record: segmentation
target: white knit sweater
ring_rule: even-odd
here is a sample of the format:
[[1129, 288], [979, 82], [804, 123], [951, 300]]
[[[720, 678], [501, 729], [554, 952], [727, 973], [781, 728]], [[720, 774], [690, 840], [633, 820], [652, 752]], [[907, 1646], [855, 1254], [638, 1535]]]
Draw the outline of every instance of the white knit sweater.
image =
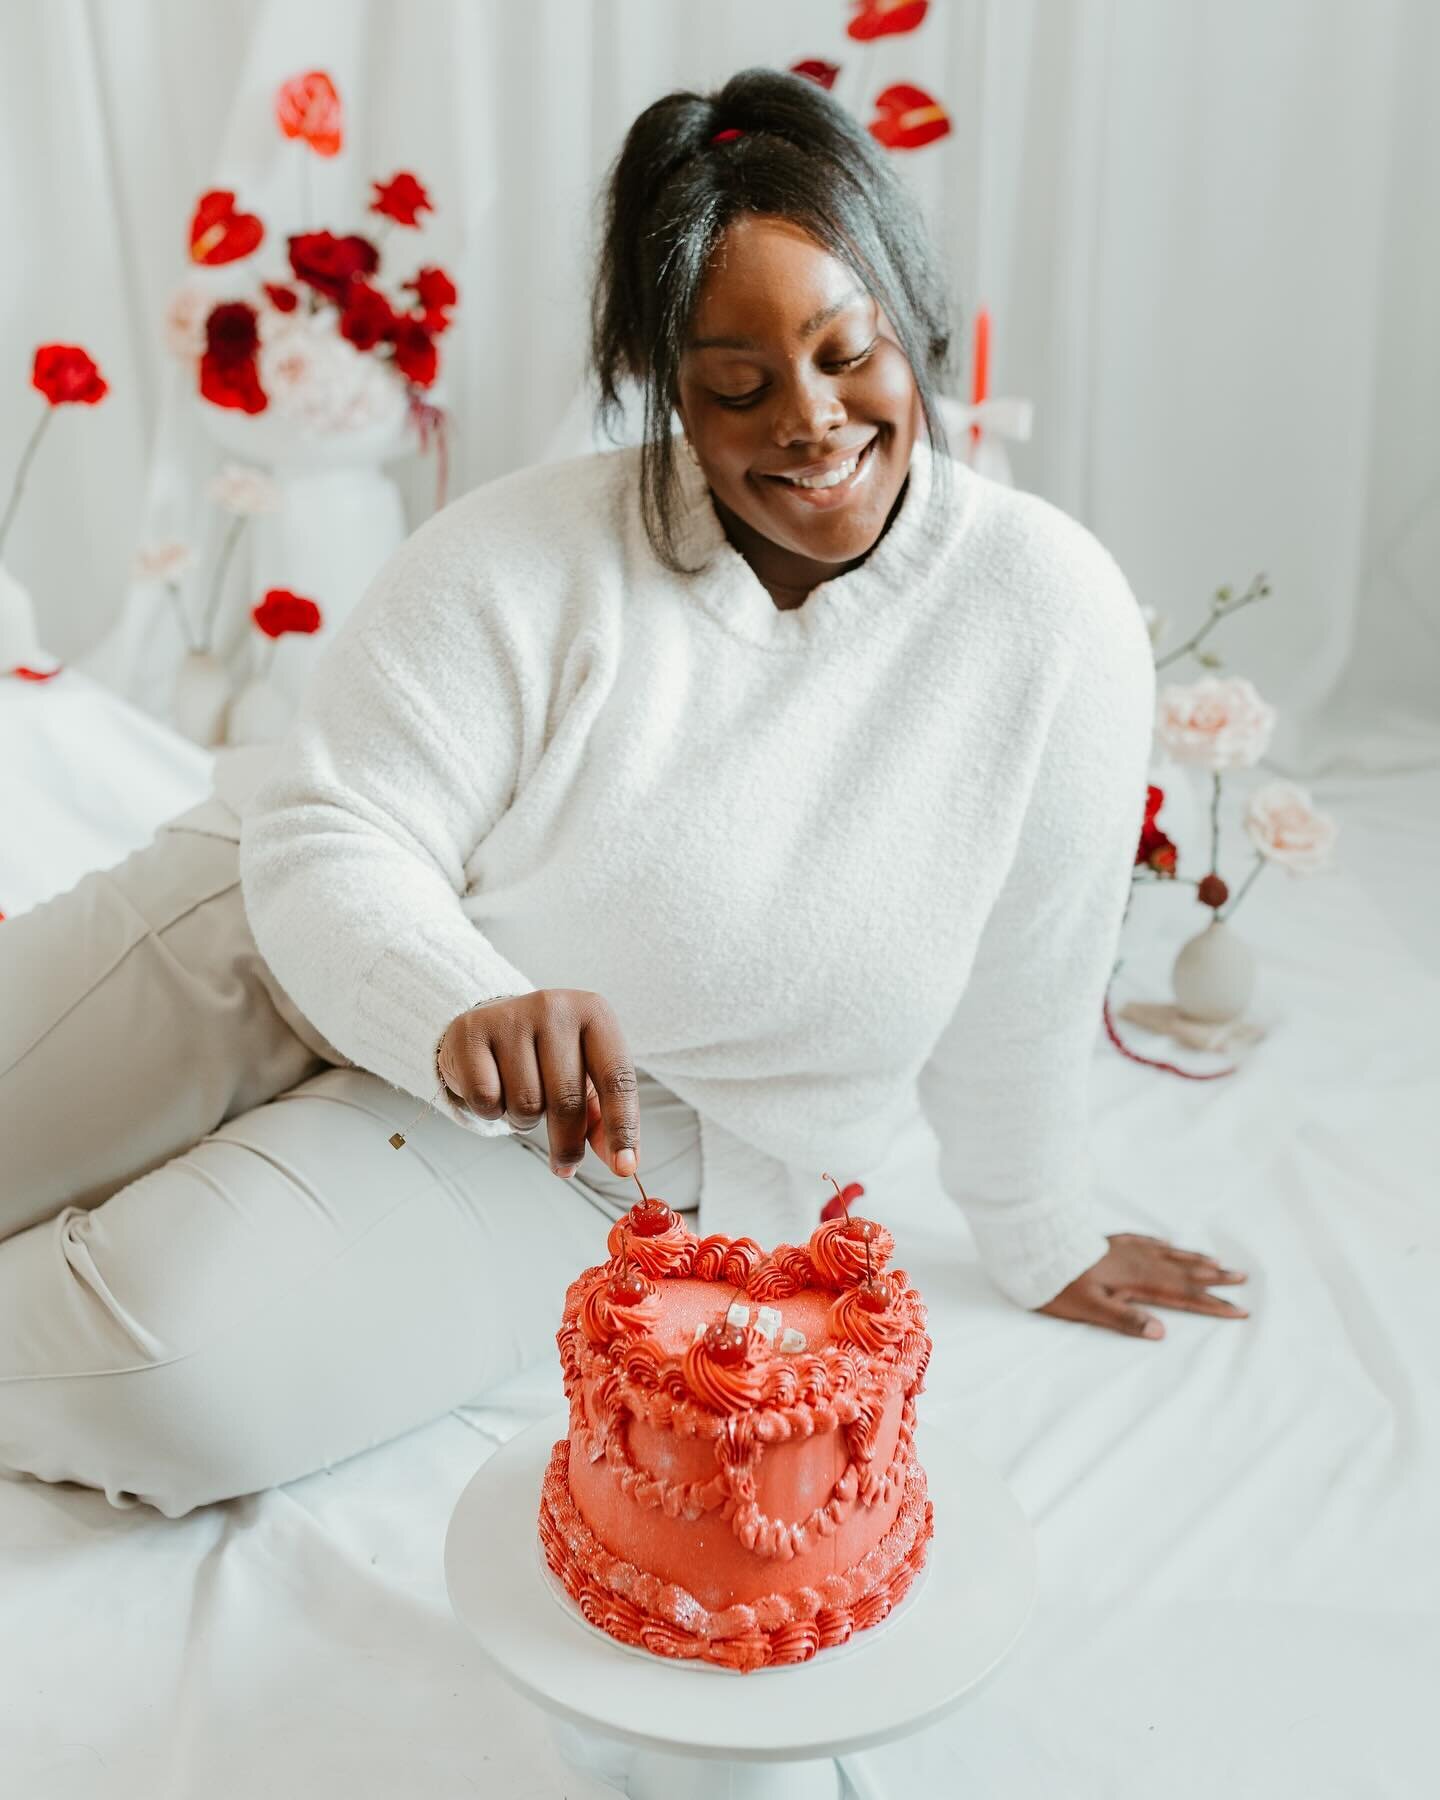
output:
[[[920, 441], [899, 515], [866, 561], [782, 612], [725, 536], [700, 472], [683, 457], [682, 558], [702, 574], [674, 576], [652, 554], [639, 515], [636, 448], [523, 469], [468, 493], [427, 522], [390, 559], [322, 658], [300, 716], [241, 804], [243, 892], [258, 948], [301, 1010], [342, 1053], [423, 1101], [435, 1096], [437, 1044], [450, 1020], [479, 1000], [550, 986], [594, 989], [613, 1005], [635, 1062], [699, 1111], [702, 1123], [701, 1229], [804, 1239], [836, 1179], [867, 1179], [918, 1100], [940, 1141], [942, 1186], [966, 1214], [988, 1273], [1018, 1305], [1042, 1305], [1107, 1249], [1088, 1191], [1087, 1082], [1141, 824], [1156, 682], [1149, 640], [1127, 580], [1091, 533], [1051, 504], [954, 465], [950, 507], [930, 509], [939, 468]], [[440, 1098], [449, 1117], [487, 1136], [509, 1131]]]

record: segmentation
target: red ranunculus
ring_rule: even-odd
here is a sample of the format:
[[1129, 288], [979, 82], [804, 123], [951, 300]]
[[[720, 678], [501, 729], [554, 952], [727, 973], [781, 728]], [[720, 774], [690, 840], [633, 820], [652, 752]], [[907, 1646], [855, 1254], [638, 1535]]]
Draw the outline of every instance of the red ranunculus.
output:
[[299, 303], [299, 298], [293, 288], [278, 284], [264, 283], [263, 290], [273, 307], [284, 313], [294, 312]]
[[395, 174], [388, 183], [372, 182], [376, 194], [369, 209], [403, 226], [419, 227], [418, 214], [423, 211], [435, 211], [434, 206], [423, 186], [413, 174], [401, 171]]
[[206, 348], [205, 354], [221, 364], [231, 364], [253, 359], [258, 349], [258, 316], [255, 308], [244, 302], [224, 302], [212, 308], [205, 321]]
[[297, 278], [338, 303], [343, 301], [351, 281], [358, 276], [369, 276], [378, 267], [379, 255], [376, 245], [358, 234], [339, 238], [327, 230], [290, 236], [288, 243], [290, 264]]
[[93, 405], [105, 397], [109, 387], [94, 361], [83, 348], [56, 343], [39, 346], [35, 353], [32, 374], [32, 385], [43, 394], [51, 406], [75, 403]]
[[281, 588], [268, 589], [262, 600], [251, 611], [252, 620], [261, 632], [273, 639], [289, 633], [311, 634], [319, 630], [323, 622], [320, 609], [314, 601]]
[[367, 351], [391, 335], [397, 323], [397, 316], [386, 297], [378, 290], [357, 277], [350, 283], [339, 323], [339, 332], [359, 350]]
[[438, 355], [432, 336], [418, 319], [411, 317], [401, 317], [397, 321], [393, 337], [396, 364], [410, 382], [422, 388], [430, 386], [436, 378], [438, 371]]
[[332, 79], [324, 71], [314, 70], [287, 80], [277, 91], [275, 105], [277, 122], [285, 136], [304, 141], [318, 156], [333, 156], [339, 153], [343, 143], [341, 103]]
[[409, 281], [400, 284], [406, 289], [414, 292], [421, 307], [428, 312], [454, 306], [458, 300], [458, 291], [448, 274], [438, 266], [422, 267]]
[[1154, 784], [1147, 784], [1147, 793], [1142, 828], [1135, 857], [1135, 867], [1147, 866], [1162, 874], [1174, 875], [1178, 857], [1177, 846], [1157, 824], [1157, 816], [1164, 799], [1163, 789]]
[[266, 410], [268, 399], [259, 380], [257, 363], [253, 357], [226, 361], [207, 352], [200, 359], [200, 391], [203, 398], [214, 405], [253, 414]]

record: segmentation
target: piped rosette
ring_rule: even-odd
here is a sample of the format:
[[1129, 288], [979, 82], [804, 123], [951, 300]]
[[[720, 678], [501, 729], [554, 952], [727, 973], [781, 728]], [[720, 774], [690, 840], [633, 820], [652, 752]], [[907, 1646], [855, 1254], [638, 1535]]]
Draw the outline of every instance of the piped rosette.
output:
[[576, 1321], [588, 1342], [597, 1348], [611, 1346], [616, 1339], [629, 1334], [646, 1335], [653, 1333], [661, 1317], [662, 1305], [657, 1286], [637, 1268], [632, 1266], [618, 1269], [606, 1279], [590, 1287], [580, 1299]]
[[736, 1325], [720, 1318], [707, 1327], [684, 1352], [681, 1363], [682, 1377], [695, 1398], [702, 1404], [726, 1415], [740, 1408], [753, 1407], [760, 1398], [765, 1385], [766, 1361], [757, 1360], [757, 1352], [768, 1360], [769, 1345], [753, 1327]]
[[913, 1324], [911, 1310], [905, 1303], [906, 1285], [901, 1271], [882, 1274], [840, 1291], [831, 1307], [829, 1317], [830, 1330], [837, 1340], [850, 1342], [871, 1353], [878, 1353], [900, 1343]]
[[659, 1279], [690, 1274], [699, 1241], [685, 1226], [679, 1214], [661, 1200], [652, 1197], [637, 1203], [611, 1226], [606, 1245], [613, 1258], [632, 1261], [648, 1278]]

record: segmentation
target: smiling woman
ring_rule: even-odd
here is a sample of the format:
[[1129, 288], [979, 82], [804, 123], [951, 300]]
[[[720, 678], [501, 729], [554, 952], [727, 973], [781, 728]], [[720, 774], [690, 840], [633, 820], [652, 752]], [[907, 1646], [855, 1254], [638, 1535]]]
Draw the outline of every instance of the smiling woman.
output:
[[[679, 500], [673, 420], [678, 417], [728, 536], [781, 609], [800, 606], [811, 589], [862, 562], [885, 533], [904, 494], [913, 446], [922, 425], [934, 451], [947, 449], [937, 401], [951, 349], [950, 307], [933, 248], [914, 199], [867, 131], [817, 84], [764, 68], [741, 71], [713, 96], [671, 92], [637, 117], [611, 170], [593, 299], [592, 350], [604, 418], [613, 418], [626, 377], [643, 384], [646, 425], [641, 474], [645, 521], [661, 561], [680, 572], [673, 527]], [[936, 460], [935, 505], [946, 505], [951, 471], [943, 453]]]

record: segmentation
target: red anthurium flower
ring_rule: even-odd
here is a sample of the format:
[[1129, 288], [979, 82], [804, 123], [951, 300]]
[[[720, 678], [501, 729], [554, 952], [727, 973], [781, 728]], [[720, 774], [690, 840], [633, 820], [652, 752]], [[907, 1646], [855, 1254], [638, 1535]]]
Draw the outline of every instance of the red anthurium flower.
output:
[[51, 406], [76, 403], [94, 405], [106, 396], [108, 385], [91, 357], [81, 347], [59, 344], [49, 344], [36, 348], [32, 373], [32, 385], [43, 394]]
[[403, 226], [419, 227], [419, 212], [435, 210], [426, 190], [415, 176], [407, 172], [397, 172], [388, 183], [374, 182], [375, 195], [369, 210], [388, 218]]
[[860, 1182], [851, 1182], [828, 1200], [822, 1208], [820, 1217], [822, 1222], [827, 1222], [833, 1219], [848, 1216], [849, 1209], [855, 1200], [863, 1196], [865, 1189]]
[[453, 306], [458, 300], [458, 292], [452, 280], [444, 270], [435, 266], [422, 267], [409, 281], [400, 285], [416, 294], [418, 304], [428, 312]]
[[277, 121], [285, 136], [305, 142], [316, 154], [328, 157], [338, 154], [342, 146], [342, 108], [337, 91], [329, 74], [316, 70], [295, 77], [282, 84], [276, 93], [275, 108]]
[[274, 588], [267, 591], [262, 600], [251, 611], [252, 620], [262, 633], [273, 639], [286, 634], [312, 634], [320, 629], [323, 621], [320, 609], [314, 601], [284, 589]]
[[360, 235], [338, 237], [326, 230], [292, 236], [288, 239], [289, 261], [297, 278], [337, 302], [343, 302], [350, 283], [356, 276], [369, 276], [378, 267], [379, 253], [375, 245]]
[[293, 289], [279, 284], [264, 283], [262, 288], [272, 306], [282, 313], [294, 312], [299, 303], [299, 297]]
[[430, 386], [438, 375], [438, 355], [431, 333], [427, 331], [421, 321], [413, 317], [402, 317], [397, 320], [393, 338], [396, 364], [410, 382], [422, 388]]
[[888, 149], [914, 149], [950, 133], [951, 125], [944, 108], [920, 87], [902, 83], [888, 87], [875, 99], [878, 115], [869, 126], [872, 135]]
[[817, 58], [807, 58], [790, 65], [789, 72], [802, 76], [813, 81], [826, 90], [831, 90], [840, 71], [840, 65]]
[[928, 0], [854, 0], [855, 11], [846, 28], [847, 36], [862, 41], [909, 32], [920, 25], [928, 10]]
[[385, 295], [358, 277], [353, 279], [347, 291], [339, 325], [340, 334], [362, 351], [367, 351], [391, 335], [397, 323], [397, 317]]
[[236, 194], [229, 190], [212, 190], [200, 196], [190, 226], [190, 252], [193, 262], [208, 266], [222, 265], [246, 257], [259, 247], [264, 237], [263, 223], [257, 215], [236, 211]]

